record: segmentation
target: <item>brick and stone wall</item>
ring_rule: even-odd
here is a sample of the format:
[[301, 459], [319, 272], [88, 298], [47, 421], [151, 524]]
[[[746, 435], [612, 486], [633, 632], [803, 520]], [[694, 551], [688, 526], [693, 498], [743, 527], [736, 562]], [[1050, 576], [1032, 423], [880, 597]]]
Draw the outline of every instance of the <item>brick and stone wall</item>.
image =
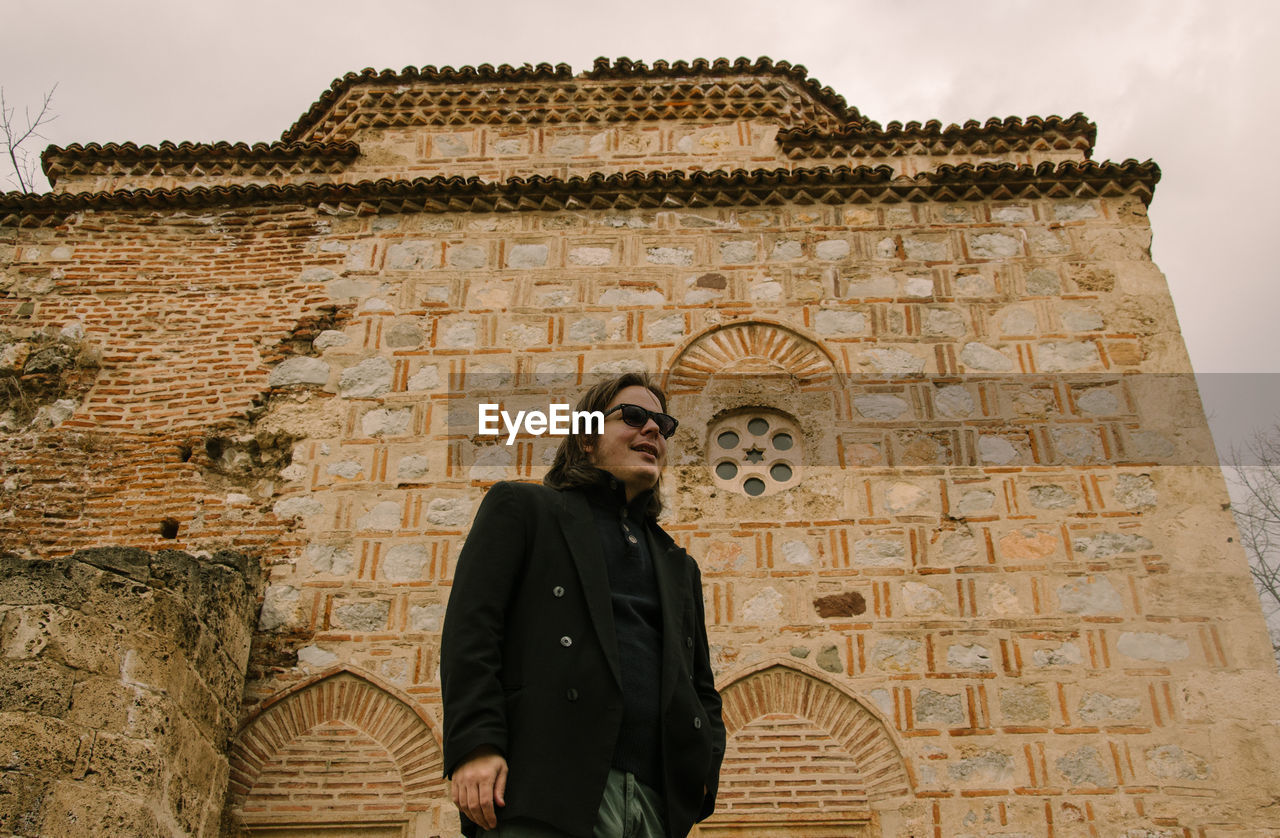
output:
[[199, 557], [172, 550], [149, 552], [134, 548], [95, 548], [56, 558], [26, 558], [0, 553], [0, 728], [3, 732], [3, 763], [0, 767], [0, 833], [17, 836], [220, 835], [228, 773], [227, 745], [236, 728], [260, 585], [258, 566], [231, 552]]
[[[558, 440], [523, 434], [511, 446], [476, 433], [481, 396], [518, 408], [570, 400], [596, 376], [644, 367], [662, 377], [682, 425], [673, 440], [664, 525], [701, 563], [712, 651], [731, 733], [720, 808], [703, 835], [859, 836], [1268, 834], [1278, 779], [1277, 678], [1163, 276], [1150, 260], [1147, 206], [1159, 173], [1152, 164], [1089, 162], [1094, 127], [1081, 117], [879, 127], [789, 65], [726, 63], [647, 68], [622, 61], [575, 76], [555, 67], [347, 76], [273, 146], [97, 147], [50, 150], [58, 195], [0, 204], [0, 373], [7, 384], [0, 539], [27, 561], [55, 562], [99, 544], [253, 555], [267, 575], [229, 758], [227, 830], [248, 833], [454, 836], [457, 824], [439, 768], [439, 632], [456, 556], [481, 496], [496, 479], [540, 480]], [[28, 364], [51, 344], [70, 359], [53, 378]]]

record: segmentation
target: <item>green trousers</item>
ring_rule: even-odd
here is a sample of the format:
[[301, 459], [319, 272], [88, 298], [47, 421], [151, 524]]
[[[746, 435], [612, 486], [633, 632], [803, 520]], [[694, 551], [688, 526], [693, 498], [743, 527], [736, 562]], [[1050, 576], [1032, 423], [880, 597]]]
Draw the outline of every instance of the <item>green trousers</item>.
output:
[[[662, 799], [654, 790], [636, 780], [633, 775], [611, 769], [594, 829], [593, 838], [666, 838]], [[516, 819], [500, 824], [496, 830], [480, 832], [481, 838], [569, 838], [563, 832], [529, 819]]]

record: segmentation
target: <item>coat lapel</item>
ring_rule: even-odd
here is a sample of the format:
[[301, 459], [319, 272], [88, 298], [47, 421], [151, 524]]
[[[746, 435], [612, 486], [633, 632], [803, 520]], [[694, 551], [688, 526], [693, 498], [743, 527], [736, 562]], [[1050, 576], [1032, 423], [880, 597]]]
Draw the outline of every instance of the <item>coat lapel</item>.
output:
[[582, 493], [568, 491], [559, 493], [565, 502], [559, 509], [559, 521], [580, 579], [590, 615], [614, 678], [620, 689], [622, 685], [615, 628], [613, 618], [611, 594], [604, 557], [588, 502]]
[[663, 633], [663, 648], [661, 688], [661, 707], [665, 708], [674, 692], [675, 681], [680, 671], [678, 664], [682, 653], [680, 645], [686, 641], [681, 628], [681, 616], [684, 612], [688, 586], [684, 582], [684, 552], [681, 548], [664, 544], [656, 536], [651, 528], [647, 527], [648, 541], [657, 579], [661, 604]]

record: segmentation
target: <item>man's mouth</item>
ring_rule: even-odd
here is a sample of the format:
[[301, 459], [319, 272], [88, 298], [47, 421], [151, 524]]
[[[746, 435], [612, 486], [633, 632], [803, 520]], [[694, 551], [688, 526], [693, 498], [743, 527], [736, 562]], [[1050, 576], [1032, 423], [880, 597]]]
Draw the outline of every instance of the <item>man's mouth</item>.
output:
[[654, 446], [648, 443], [641, 443], [636, 445], [632, 446], [632, 450], [638, 451], [643, 453], [647, 453], [657, 459], [658, 453], [656, 446]]

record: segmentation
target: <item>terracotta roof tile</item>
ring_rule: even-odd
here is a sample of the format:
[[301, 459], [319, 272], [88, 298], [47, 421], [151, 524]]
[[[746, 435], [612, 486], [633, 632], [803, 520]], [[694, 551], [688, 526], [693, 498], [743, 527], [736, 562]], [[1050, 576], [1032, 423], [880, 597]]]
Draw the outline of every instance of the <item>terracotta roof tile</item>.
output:
[[[401, 107], [415, 119], [432, 124], [451, 124], [450, 116], [440, 111], [454, 112], [453, 124], [481, 121], [494, 124], [568, 120], [598, 121], [659, 118], [684, 115], [697, 116], [725, 105], [686, 88], [707, 82], [742, 77], [786, 82], [806, 94], [820, 113], [815, 114], [824, 128], [863, 124], [862, 116], [834, 91], [809, 78], [805, 67], [763, 57], [753, 61], [743, 57], [731, 62], [726, 59], [644, 63], [621, 58], [614, 61], [598, 58], [591, 69], [575, 75], [567, 64], [511, 65], [452, 68], [408, 67], [400, 71], [367, 69], [338, 78], [281, 138], [286, 142], [330, 137], [363, 107]], [[444, 97], [434, 96], [431, 102], [397, 101], [407, 93], [396, 88], [419, 82], [456, 87], [502, 84], [502, 89], [480, 102], [461, 90], [450, 90]], [[599, 101], [582, 101], [585, 91], [568, 84], [574, 81], [619, 82], [613, 104], [616, 113], [598, 114]], [[689, 94], [664, 103], [642, 95], [633, 104], [626, 92], [648, 81], [684, 86]], [[561, 102], [554, 101], [553, 87], [570, 88], [577, 96]], [[766, 91], [750, 89], [749, 84], [738, 91], [738, 100], [757, 98]], [[537, 87], [529, 102], [519, 101], [521, 83]], [[359, 87], [371, 88], [361, 101], [353, 100]], [[395, 117], [383, 113], [384, 124], [398, 124]], [[791, 102], [793, 108], [804, 104]]]
[[1080, 112], [1066, 119], [1055, 115], [1044, 118], [1033, 116], [1024, 119], [1016, 117], [992, 118], [982, 123], [972, 120], [944, 127], [940, 121], [902, 123], [895, 121], [883, 127], [873, 122], [847, 126], [837, 131], [827, 132], [811, 128], [780, 131], [777, 136], [778, 143], [790, 158], [841, 156], [883, 156], [907, 153], [973, 154], [996, 153], [1034, 148], [1081, 149], [1090, 157], [1096, 137], [1096, 125]]
[[758, 170], [626, 173], [561, 179], [535, 176], [490, 183], [477, 178], [447, 177], [368, 181], [348, 184], [252, 185], [40, 195], [11, 192], [0, 195], [0, 225], [45, 226], [81, 210], [165, 209], [290, 203], [315, 206], [327, 213], [360, 215], [387, 212], [488, 212], [579, 209], [669, 209], [704, 206], [766, 206], [786, 203], [897, 202], [1134, 195], [1148, 204], [1161, 174], [1155, 162], [1127, 160], [1122, 163], [1084, 161], [1021, 167], [1011, 164], [946, 166], [911, 177], [896, 177], [891, 166]]
[[295, 172], [329, 170], [336, 164], [347, 164], [359, 155], [359, 146], [350, 142], [324, 143], [223, 143], [164, 142], [158, 146], [129, 143], [75, 144], [65, 147], [50, 145], [42, 154], [42, 169], [53, 185], [59, 177], [72, 174], [93, 174], [96, 167], [123, 173], [159, 165], [178, 173], [196, 166], [206, 169], [213, 165], [226, 170], [248, 171], [257, 168], [279, 166]]

